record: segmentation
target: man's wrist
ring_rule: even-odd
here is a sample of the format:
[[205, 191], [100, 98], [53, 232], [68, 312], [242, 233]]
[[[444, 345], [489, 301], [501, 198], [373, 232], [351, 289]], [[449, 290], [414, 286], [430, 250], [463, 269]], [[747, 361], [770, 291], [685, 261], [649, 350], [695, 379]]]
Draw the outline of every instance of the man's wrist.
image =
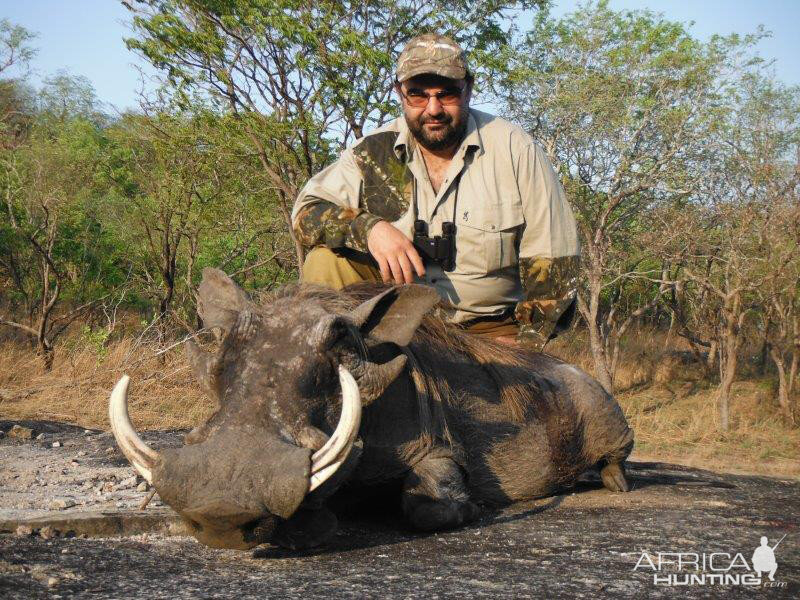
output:
[[370, 213], [363, 211], [352, 220], [350, 227], [349, 245], [354, 249], [365, 253], [369, 253], [368, 244], [368, 237], [373, 227], [384, 219]]

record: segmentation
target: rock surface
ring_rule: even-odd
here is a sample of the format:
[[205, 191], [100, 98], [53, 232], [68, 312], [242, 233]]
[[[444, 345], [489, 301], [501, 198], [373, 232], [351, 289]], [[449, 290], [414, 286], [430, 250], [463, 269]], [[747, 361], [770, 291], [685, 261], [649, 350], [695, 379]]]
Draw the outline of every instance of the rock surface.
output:
[[[358, 598], [371, 597], [432, 598], [734, 598], [767, 595], [771, 598], [798, 598], [800, 589], [800, 482], [770, 478], [723, 474], [653, 462], [633, 462], [628, 470], [633, 491], [627, 494], [610, 494], [591, 476], [565, 494], [486, 513], [478, 522], [451, 532], [424, 534], [409, 531], [399, 514], [396, 498], [340, 508], [340, 531], [326, 547], [301, 554], [264, 546], [250, 552], [211, 549], [178, 534], [181, 526], [169, 509], [163, 507], [137, 511], [133, 507], [144, 495], [133, 488], [111, 493], [131, 500], [115, 498], [52, 513], [42, 509], [39, 487], [29, 483], [31, 508], [5, 511], [10, 492], [23, 498], [22, 486], [14, 484], [23, 474], [22, 457], [50, 484], [42, 491], [71, 497], [79, 482], [123, 481], [132, 475], [120, 456], [105, 454], [109, 439], [98, 433], [84, 436], [81, 429], [79, 438], [60, 435], [66, 450], [56, 454], [36, 442], [5, 439], [0, 442], [0, 522], [0, 528], [9, 534], [0, 536], [0, 598], [90, 597], [95, 598]], [[740, 585], [656, 586], [651, 569], [635, 568], [644, 551], [655, 562], [659, 552], [742, 554], [748, 564], [762, 534], [773, 545], [786, 534], [774, 555], [779, 566], [774, 579], [781, 587], [759, 590]], [[157, 447], [180, 443], [180, 435], [147, 433], [147, 441]], [[88, 452], [78, 468], [62, 474], [62, 460], [68, 462], [79, 449]], [[54, 463], [38, 462], [37, 452], [46, 453]], [[25, 518], [24, 535], [12, 535]], [[120, 500], [127, 508], [113, 507]]]

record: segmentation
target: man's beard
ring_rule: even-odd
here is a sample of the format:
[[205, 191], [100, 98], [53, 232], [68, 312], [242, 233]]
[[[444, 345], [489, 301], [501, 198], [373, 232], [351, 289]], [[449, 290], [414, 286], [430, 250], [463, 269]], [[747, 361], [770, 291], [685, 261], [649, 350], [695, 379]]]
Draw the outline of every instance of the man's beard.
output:
[[[452, 115], [445, 113], [434, 118], [423, 114], [416, 120], [411, 120], [406, 115], [406, 121], [409, 129], [418, 143], [428, 150], [432, 151], [436, 151], [445, 149], [455, 145], [461, 141], [466, 133], [467, 123], [466, 115], [454, 124]], [[445, 125], [444, 128], [434, 131], [426, 131], [424, 127], [425, 123], [437, 123]]]

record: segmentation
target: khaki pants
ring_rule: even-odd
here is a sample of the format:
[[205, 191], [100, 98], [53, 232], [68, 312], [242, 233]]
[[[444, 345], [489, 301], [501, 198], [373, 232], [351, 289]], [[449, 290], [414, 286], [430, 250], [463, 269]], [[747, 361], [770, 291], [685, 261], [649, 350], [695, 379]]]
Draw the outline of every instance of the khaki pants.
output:
[[306, 256], [303, 267], [302, 282], [321, 285], [339, 290], [346, 286], [356, 283], [365, 282], [382, 282], [380, 271], [366, 256], [353, 252], [334, 252], [326, 247], [315, 247]]
[[[382, 282], [380, 271], [370, 259], [358, 253], [347, 251], [335, 252], [325, 247], [315, 247], [306, 255], [301, 282], [321, 285], [338, 290], [355, 283], [366, 282]], [[458, 325], [464, 330], [477, 336], [492, 338], [516, 336], [520, 329], [512, 317], [500, 318], [488, 317], [484, 319], [477, 319]]]

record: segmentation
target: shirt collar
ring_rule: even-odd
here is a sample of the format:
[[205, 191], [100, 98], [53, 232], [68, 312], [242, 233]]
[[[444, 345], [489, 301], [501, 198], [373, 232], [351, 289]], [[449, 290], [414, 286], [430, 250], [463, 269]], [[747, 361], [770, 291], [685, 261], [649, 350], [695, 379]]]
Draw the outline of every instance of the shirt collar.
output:
[[[470, 108], [467, 123], [467, 128], [465, 136], [459, 148], [456, 152], [456, 156], [464, 157], [468, 151], [473, 150], [478, 157], [483, 151], [483, 147], [481, 138], [476, 120]], [[409, 129], [404, 116], [402, 116], [397, 119], [399, 133], [394, 145], [394, 151], [396, 156], [402, 160], [406, 152], [411, 153], [416, 142], [412, 134]]]

